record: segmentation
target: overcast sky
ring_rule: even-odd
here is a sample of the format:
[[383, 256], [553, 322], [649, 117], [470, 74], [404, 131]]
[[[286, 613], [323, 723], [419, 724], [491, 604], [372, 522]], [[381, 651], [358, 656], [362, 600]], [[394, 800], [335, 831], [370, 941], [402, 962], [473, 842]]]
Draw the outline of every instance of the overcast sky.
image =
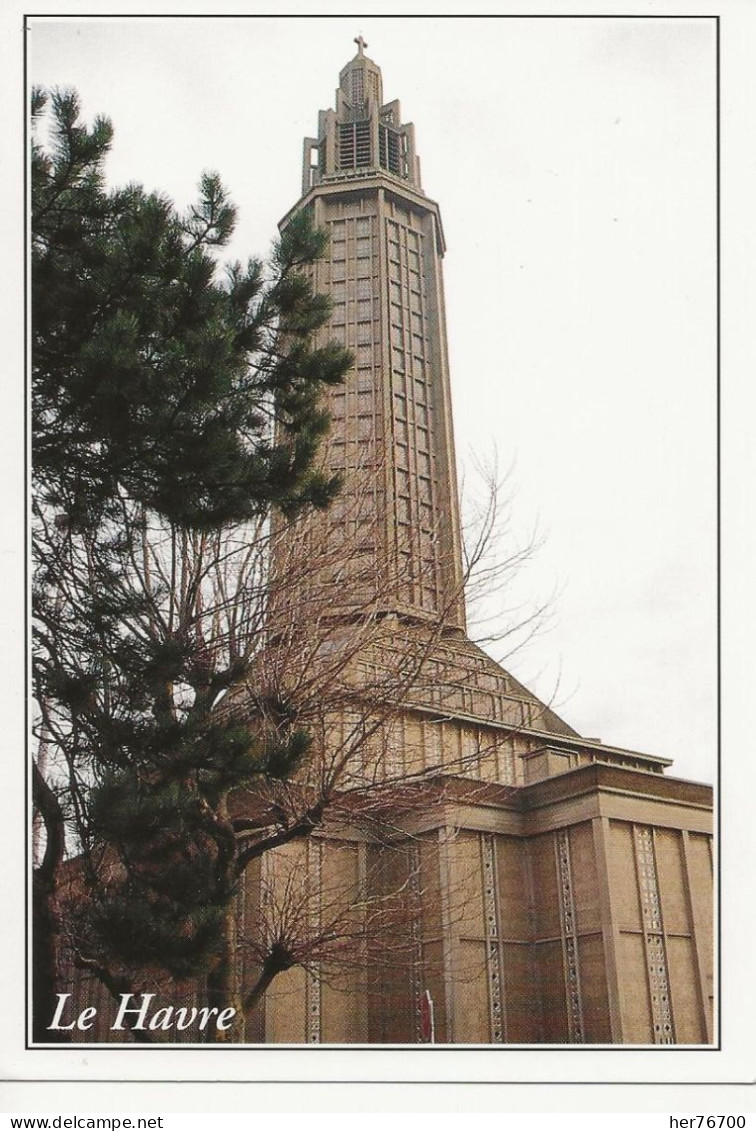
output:
[[403, 121], [414, 121], [425, 192], [440, 204], [447, 242], [445, 278], [458, 463], [496, 449], [501, 469], [512, 465], [513, 522], [521, 537], [537, 525], [545, 542], [518, 584], [537, 601], [556, 593], [550, 627], [507, 665], [586, 736], [675, 759], [672, 774], [712, 781], [715, 755], [716, 597], [715, 49], [713, 21], [702, 19], [433, 19], [428, 18], [31, 19], [30, 77], [45, 86], [77, 86], [87, 115], [108, 114], [116, 130], [109, 170], [112, 183], [138, 181], [187, 205], [203, 169], [218, 169], [240, 211], [232, 256], [266, 253], [280, 218], [299, 196], [302, 137], [317, 133], [317, 111], [332, 105], [339, 70], [356, 51], [352, 38], [362, 32], [383, 74], [385, 99], [401, 99]]

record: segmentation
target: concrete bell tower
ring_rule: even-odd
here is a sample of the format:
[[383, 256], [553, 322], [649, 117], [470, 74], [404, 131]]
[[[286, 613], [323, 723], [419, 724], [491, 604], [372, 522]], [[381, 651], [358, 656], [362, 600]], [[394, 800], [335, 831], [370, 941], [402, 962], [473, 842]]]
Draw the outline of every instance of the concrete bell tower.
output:
[[[345, 476], [345, 489], [324, 520], [338, 538], [340, 525], [359, 579], [360, 601], [371, 584], [387, 612], [422, 620], [443, 616], [451, 629], [465, 630], [460, 536], [441, 265], [445, 247], [439, 207], [422, 192], [412, 124], [402, 122], [399, 101], [384, 103], [381, 70], [364, 52], [367, 45], [359, 36], [357, 54], [341, 69], [334, 110], [320, 111], [318, 137], [304, 139], [302, 197], [281, 223], [282, 229], [297, 211], [311, 208], [316, 223], [331, 236], [327, 258], [316, 266], [315, 289], [330, 295], [334, 306], [327, 337], [339, 340], [355, 353], [355, 363], [343, 386], [329, 393], [327, 406], [333, 420], [326, 458], [329, 469]], [[349, 583], [343, 589], [343, 604], [350, 605]]]

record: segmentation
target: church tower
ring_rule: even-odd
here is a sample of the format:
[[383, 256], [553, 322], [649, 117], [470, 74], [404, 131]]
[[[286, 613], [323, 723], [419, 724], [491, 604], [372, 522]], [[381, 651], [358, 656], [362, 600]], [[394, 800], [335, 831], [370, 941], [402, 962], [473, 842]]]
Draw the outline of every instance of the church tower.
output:
[[[441, 747], [439, 759], [446, 767], [469, 768], [470, 752], [486, 748], [498, 752], [480, 772], [506, 784], [521, 784], [553, 766], [567, 765], [561, 757], [524, 763], [517, 754], [524, 731], [575, 737], [577, 733], [466, 637], [462, 551], [446, 333], [442, 262], [445, 246], [439, 206], [422, 189], [413, 124], [403, 122], [399, 100], [384, 103], [381, 70], [365, 53], [366, 42], [358, 36], [356, 54], [340, 72], [334, 108], [319, 112], [318, 136], [304, 138], [301, 198], [280, 223], [282, 229], [303, 209], [329, 236], [327, 255], [314, 267], [314, 289], [329, 296], [334, 310], [324, 334], [351, 349], [355, 362], [343, 385], [325, 395], [332, 426], [325, 448], [326, 469], [343, 477], [342, 493], [328, 510], [311, 520], [315, 544], [340, 547], [337, 587], [330, 569], [332, 550], [321, 576], [333, 615], [353, 616], [355, 609], [378, 608], [395, 619], [398, 637], [413, 629], [440, 632], [423, 680], [410, 692], [415, 710], [437, 716], [440, 709], [461, 721], [462, 737], [448, 727], [407, 741], [414, 751], [402, 760], [416, 762], [418, 750], [425, 769], [429, 750]], [[289, 570], [283, 569], [284, 581], [275, 603], [289, 606], [291, 620], [312, 603], [313, 576], [304, 587], [291, 583]], [[493, 720], [510, 728], [504, 741], [479, 732], [479, 723]], [[451, 749], [459, 743], [468, 753], [455, 760]], [[656, 772], [666, 763], [650, 760]]]
[[423, 619], [444, 617], [449, 626], [464, 629], [460, 535], [444, 311], [442, 260], [445, 248], [439, 208], [422, 190], [412, 124], [402, 123], [399, 101], [384, 103], [381, 70], [363, 51], [367, 45], [360, 36], [357, 55], [340, 71], [335, 110], [320, 111], [318, 137], [304, 139], [302, 197], [292, 212], [309, 208], [316, 224], [329, 232], [328, 257], [316, 267], [315, 288], [329, 295], [334, 306], [328, 335], [343, 342], [355, 355], [355, 365], [344, 386], [330, 394], [328, 408], [332, 418], [328, 455], [330, 469], [346, 477], [345, 490], [326, 520], [333, 526], [353, 518], [356, 526], [370, 529], [359, 559], [361, 600], [367, 577], [385, 606], [400, 616]]

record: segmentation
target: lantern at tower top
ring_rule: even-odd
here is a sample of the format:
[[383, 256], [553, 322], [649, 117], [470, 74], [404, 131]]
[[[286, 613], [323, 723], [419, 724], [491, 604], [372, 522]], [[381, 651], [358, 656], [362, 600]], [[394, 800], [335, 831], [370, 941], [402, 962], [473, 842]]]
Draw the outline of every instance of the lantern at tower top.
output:
[[420, 167], [415, 148], [413, 124], [401, 122], [401, 109], [398, 99], [384, 104], [381, 68], [365, 54], [367, 43], [361, 35], [354, 40], [359, 50], [340, 72], [334, 108], [319, 113], [318, 136], [305, 139], [302, 189], [303, 195], [316, 185], [377, 175], [388, 175], [421, 192]]

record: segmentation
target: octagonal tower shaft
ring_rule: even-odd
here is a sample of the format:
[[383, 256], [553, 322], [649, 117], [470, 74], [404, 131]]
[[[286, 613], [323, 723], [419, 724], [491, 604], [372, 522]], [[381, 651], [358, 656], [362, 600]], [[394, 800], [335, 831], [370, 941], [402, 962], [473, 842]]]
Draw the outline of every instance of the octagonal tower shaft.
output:
[[333, 421], [324, 456], [326, 467], [344, 477], [343, 492], [327, 513], [312, 520], [330, 545], [344, 545], [337, 605], [349, 608], [373, 598], [390, 613], [422, 620], [443, 617], [448, 627], [464, 630], [463, 573], [448, 364], [442, 272], [444, 241], [438, 206], [422, 192], [412, 124], [402, 124], [398, 101], [383, 104], [381, 70], [364, 54], [361, 40], [358, 53], [341, 71], [335, 110], [320, 111], [318, 137], [304, 139], [303, 196], [282, 221], [281, 228], [301, 209], [311, 209], [315, 223], [329, 232], [329, 249], [313, 270], [315, 290], [330, 296], [334, 309], [324, 337], [340, 341], [354, 353], [354, 364], [343, 385], [326, 393], [326, 405]]

